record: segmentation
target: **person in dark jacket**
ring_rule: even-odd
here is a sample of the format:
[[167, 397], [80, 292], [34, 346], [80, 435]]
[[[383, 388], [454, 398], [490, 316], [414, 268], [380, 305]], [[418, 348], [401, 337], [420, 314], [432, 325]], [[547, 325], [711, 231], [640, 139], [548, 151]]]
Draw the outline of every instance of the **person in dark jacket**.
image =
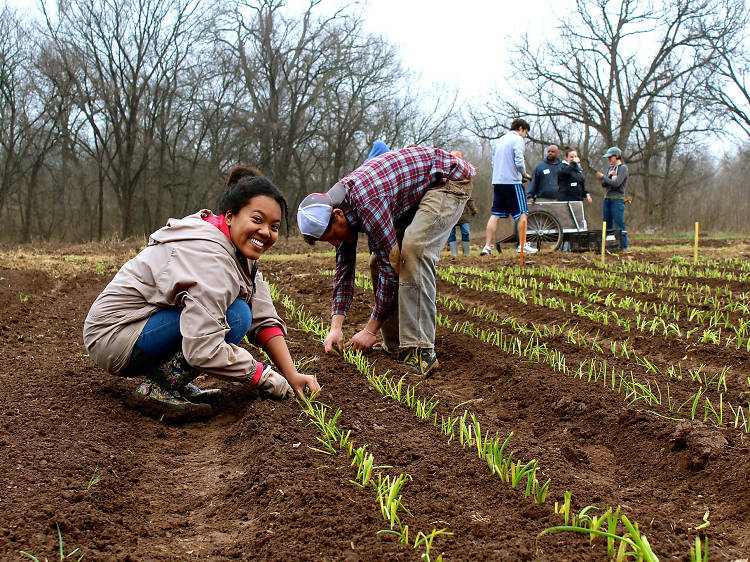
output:
[[565, 158], [559, 167], [558, 176], [558, 190], [557, 199], [560, 201], [582, 201], [585, 199], [591, 205], [592, 199], [585, 187], [585, 178], [584, 173], [580, 165], [580, 159], [576, 149], [568, 147], [565, 150]]
[[559, 148], [555, 145], [550, 145], [547, 149], [546, 158], [540, 162], [534, 167], [528, 189], [527, 198], [536, 201], [537, 199], [550, 200], [557, 200], [558, 185], [557, 180], [559, 168], [561, 163], [559, 159]]

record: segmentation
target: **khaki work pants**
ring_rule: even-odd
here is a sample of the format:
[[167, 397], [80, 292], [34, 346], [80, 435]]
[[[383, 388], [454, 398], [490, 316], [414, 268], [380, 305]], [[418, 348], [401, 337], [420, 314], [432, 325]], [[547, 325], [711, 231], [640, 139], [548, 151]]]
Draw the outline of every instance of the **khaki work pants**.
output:
[[[449, 181], [446, 185], [427, 191], [420, 202], [414, 218], [404, 231], [399, 262], [399, 282], [398, 307], [380, 328], [386, 351], [394, 352], [401, 348], [434, 348], [436, 325], [436, 266], [442, 249], [446, 243], [451, 231], [459, 219], [473, 190], [472, 180], [457, 181]], [[374, 287], [377, 287], [377, 262], [371, 255], [370, 268]]]

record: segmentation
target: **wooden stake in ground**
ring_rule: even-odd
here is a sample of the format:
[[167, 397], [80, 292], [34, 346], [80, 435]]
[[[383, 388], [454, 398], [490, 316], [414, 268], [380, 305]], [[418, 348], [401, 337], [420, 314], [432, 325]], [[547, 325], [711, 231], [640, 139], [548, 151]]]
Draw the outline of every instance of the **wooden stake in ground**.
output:
[[607, 225], [606, 221], [605, 220], [602, 224], [602, 228], [601, 251], [601, 258], [603, 264], [605, 260], [606, 237]]
[[699, 222], [695, 222], [695, 229], [694, 250], [694, 263], [698, 263], [698, 249], [699, 227]]
[[520, 266], [523, 266], [524, 262], [524, 257], [526, 241], [527, 223], [525, 220], [521, 228], [521, 236], [519, 241], [520, 249]]

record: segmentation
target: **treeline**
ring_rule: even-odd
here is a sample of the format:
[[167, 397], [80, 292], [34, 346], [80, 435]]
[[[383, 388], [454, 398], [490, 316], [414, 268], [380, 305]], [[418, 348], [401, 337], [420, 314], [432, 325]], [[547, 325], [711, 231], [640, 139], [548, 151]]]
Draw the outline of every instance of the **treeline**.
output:
[[395, 147], [415, 143], [451, 144], [458, 128], [451, 121], [453, 101], [434, 100], [434, 108], [424, 108], [392, 46], [380, 37], [366, 33], [354, 10], [345, 7], [329, 15], [318, 10], [319, 0], [311, 0], [303, 13], [291, 13], [280, 0], [210, 2], [205, 0], [72, 0], [58, 3], [58, 11], [45, 13], [43, 21], [29, 21], [7, 7], [0, 12], [0, 215], [0, 232], [5, 239], [98, 239], [116, 234], [121, 237], [150, 233], [170, 216], [182, 216], [203, 207], [214, 208], [221, 191], [225, 171], [235, 163], [252, 163], [284, 190], [292, 209], [307, 192], [326, 188], [359, 164], [378, 137]]
[[602, 167], [600, 154], [608, 145], [620, 145], [631, 169], [634, 203], [627, 224], [682, 230], [694, 220], [707, 220], [713, 230], [746, 230], [749, 213], [746, 146], [722, 160], [707, 148], [733, 122], [744, 143], [750, 130], [747, 88], [747, 8], [738, 0], [667, 0], [656, 4], [624, 0], [577, 2], [577, 13], [560, 21], [560, 36], [536, 47], [527, 37], [514, 38], [515, 96], [502, 92], [473, 107], [458, 107], [454, 94], [419, 91], [415, 77], [400, 62], [396, 49], [380, 36], [366, 32], [356, 2], [331, 11], [315, 0], [294, 11], [278, 0], [64, 0], [32, 17], [5, 7], [0, 10], [0, 236], [5, 241], [84, 240], [147, 235], [169, 218], [216, 206], [227, 168], [236, 163], [253, 163], [280, 186], [293, 209], [306, 193], [326, 188], [361, 163], [376, 138], [398, 148], [413, 143], [459, 149], [480, 168], [475, 196], [486, 219], [490, 200], [488, 140], [500, 136], [513, 117], [525, 116], [533, 125], [527, 160], [530, 167], [542, 157], [544, 144], [576, 144], [589, 172]]

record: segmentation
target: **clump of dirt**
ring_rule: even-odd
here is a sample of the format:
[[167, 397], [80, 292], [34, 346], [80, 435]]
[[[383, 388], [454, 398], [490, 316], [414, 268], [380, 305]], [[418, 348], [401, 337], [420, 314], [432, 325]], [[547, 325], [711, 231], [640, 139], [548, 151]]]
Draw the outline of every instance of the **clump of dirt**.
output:
[[691, 420], [679, 423], [670, 437], [673, 450], [685, 450], [689, 456], [688, 465], [691, 470], [700, 470], [704, 468], [709, 459], [718, 457], [725, 451], [728, 445], [728, 441], [719, 429], [709, 426], [699, 420]]

